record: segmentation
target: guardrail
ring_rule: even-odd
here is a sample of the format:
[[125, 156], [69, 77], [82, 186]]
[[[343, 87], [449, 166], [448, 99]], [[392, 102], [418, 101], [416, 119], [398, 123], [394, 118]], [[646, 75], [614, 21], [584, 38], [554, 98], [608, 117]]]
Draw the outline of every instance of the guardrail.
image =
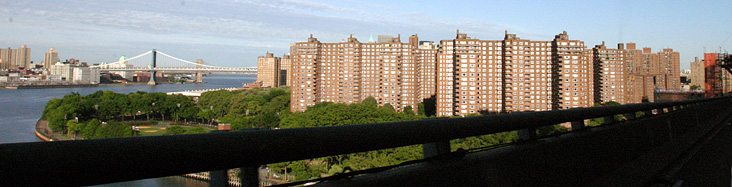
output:
[[176, 175], [206, 171], [218, 171], [231, 168], [242, 168], [242, 180], [245, 186], [258, 186], [257, 167], [265, 164], [314, 158], [419, 144], [424, 144], [425, 158], [449, 152], [449, 144], [443, 143], [453, 139], [518, 130], [521, 139], [530, 139], [536, 137], [533, 129], [544, 126], [570, 122], [574, 130], [584, 128], [584, 119], [604, 117], [607, 123], [612, 122], [614, 115], [624, 115], [629, 119], [636, 119], [636, 112], [644, 112], [646, 117], [723, 101], [730, 102], [730, 97], [713, 98], [668, 102], [635, 104], [537, 112], [527, 112], [459, 118], [441, 118], [413, 121], [328, 127], [248, 131], [187, 135], [125, 138], [71, 141], [0, 144], [0, 179], [4, 185], [41, 186], [69, 186], [90, 185]]

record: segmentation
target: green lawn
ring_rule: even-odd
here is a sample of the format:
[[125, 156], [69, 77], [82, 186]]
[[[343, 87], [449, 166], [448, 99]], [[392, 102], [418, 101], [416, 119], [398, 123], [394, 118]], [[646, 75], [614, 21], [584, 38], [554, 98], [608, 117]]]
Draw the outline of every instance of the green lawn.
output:
[[[138, 126], [140, 131], [140, 135], [143, 136], [158, 136], [165, 135], [165, 126]], [[188, 126], [180, 126], [186, 130], [189, 130], [196, 127]], [[209, 131], [214, 129], [207, 128], [203, 128]]]

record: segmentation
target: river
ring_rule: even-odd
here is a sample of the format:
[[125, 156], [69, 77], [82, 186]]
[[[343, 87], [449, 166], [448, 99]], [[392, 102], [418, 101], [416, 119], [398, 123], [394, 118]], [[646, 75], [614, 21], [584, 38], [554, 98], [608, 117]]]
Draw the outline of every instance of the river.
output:
[[[34, 133], [35, 123], [40, 117], [47, 102], [54, 98], [62, 98], [63, 96], [72, 92], [77, 92], [82, 95], [90, 94], [100, 90], [108, 90], [120, 93], [127, 93], [140, 91], [151, 92], [172, 92], [190, 90], [222, 88], [241, 87], [243, 83], [254, 82], [257, 76], [252, 75], [213, 74], [202, 79], [207, 83], [199, 84], [161, 84], [156, 86], [142, 85], [102, 85], [98, 87], [68, 88], [30, 89], [12, 90], [4, 89], [0, 89], [0, 144], [9, 143], [34, 142], [43, 141], [36, 137]], [[175, 176], [153, 179], [149, 179], [104, 185], [101, 186], [208, 186], [205, 182]]]

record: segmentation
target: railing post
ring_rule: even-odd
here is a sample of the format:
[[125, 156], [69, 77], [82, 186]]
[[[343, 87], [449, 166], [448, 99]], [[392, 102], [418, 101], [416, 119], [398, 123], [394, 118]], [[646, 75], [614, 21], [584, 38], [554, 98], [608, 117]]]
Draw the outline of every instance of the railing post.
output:
[[217, 170], [215, 171], [209, 171], [209, 186], [212, 187], [227, 187], [228, 185], [228, 180], [229, 182], [227, 170]]
[[604, 124], [609, 124], [615, 122], [614, 116], [616, 115], [609, 115], [611, 116], [607, 116], [603, 117], [604, 121], [603, 125]]
[[243, 187], [256, 187], [260, 186], [259, 179], [259, 167], [242, 167], [239, 174], [241, 185]]
[[450, 153], [451, 149], [449, 141], [443, 141], [441, 142], [434, 142], [430, 143], [422, 144], [423, 150], [423, 157], [426, 158], [434, 157], [440, 155], [448, 153]]
[[[209, 186], [214, 187], [227, 187], [228, 185], [229, 178], [228, 177], [228, 170], [224, 169], [225, 170], [221, 170], [209, 171]], [[228, 131], [220, 130], [214, 130], [209, 133], [225, 133]]]
[[579, 130], [585, 128], [584, 120], [580, 120], [576, 121], [572, 121], [571, 124], [571, 129], [572, 131]]
[[625, 116], [627, 120], [631, 120], [636, 119], [636, 113], [634, 112], [628, 112], [630, 113], [626, 113]]
[[526, 129], [518, 130], [517, 133], [520, 140], [524, 140], [535, 139], [537, 136], [536, 132], [536, 128], [528, 128]]

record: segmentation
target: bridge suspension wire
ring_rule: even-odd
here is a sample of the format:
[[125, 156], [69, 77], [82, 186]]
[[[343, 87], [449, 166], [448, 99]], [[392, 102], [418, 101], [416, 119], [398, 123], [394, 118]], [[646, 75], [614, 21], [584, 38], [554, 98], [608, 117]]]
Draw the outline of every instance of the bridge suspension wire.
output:
[[148, 55], [152, 53], [152, 51], [148, 51], [146, 52], [141, 54], [133, 57], [124, 59], [124, 60], [121, 59], [115, 62], [108, 63], [106, 64], [107, 66], [117, 64], [124, 63], [125, 61], [129, 63], [131, 61], [133, 61], [141, 57]]
[[181, 59], [174, 57], [160, 51], [157, 51], [157, 53], [172, 59], [182, 62], [194, 65], [201, 65], [203, 67], [218, 68], [217, 66], [213, 66], [204, 64], [200, 64], [196, 63]]
[[202, 61], [203, 65], [204, 64], [215, 66], [219, 66], [217, 64], [206, 61]]
[[[144, 53], [128, 59], [118, 61], [118, 62], [125, 61], [131, 61], [141, 57], [152, 53], [152, 51], [147, 51], [149, 52]], [[116, 61], [115, 63], [117, 63]]]
[[[98, 67], [106, 71], [137, 71], [160, 70], [165, 70], [172, 71], [170, 70], [185, 71], [195, 70], [214, 71], [233, 71], [240, 72], [238, 71], [247, 72], [256, 71], [256, 67], [251, 68], [249, 67], [223, 67], [212, 65], [203, 61], [202, 60], [201, 64], [177, 58], [160, 51], [154, 51], [159, 55], [155, 55], [155, 59], [152, 58], [153, 51], [148, 51], [146, 52], [135, 56], [131, 58], [121, 59], [115, 62], [109, 63], [102, 63], [92, 67]], [[154, 59], [155, 67], [152, 67]]]

